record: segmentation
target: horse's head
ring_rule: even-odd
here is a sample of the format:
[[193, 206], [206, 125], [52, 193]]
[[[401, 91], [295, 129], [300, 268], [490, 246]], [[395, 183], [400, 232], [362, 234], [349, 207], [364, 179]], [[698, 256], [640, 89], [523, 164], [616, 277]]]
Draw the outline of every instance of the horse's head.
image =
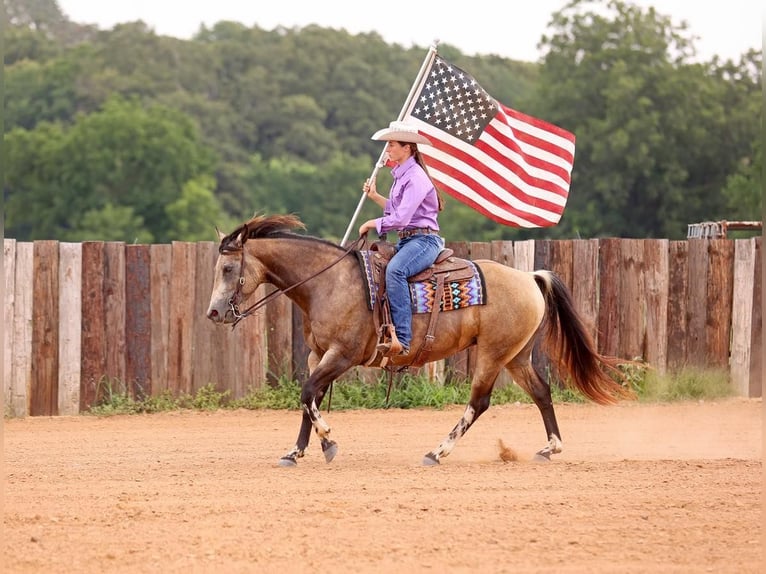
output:
[[228, 236], [218, 232], [220, 242], [219, 253], [215, 267], [213, 288], [207, 313], [207, 317], [217, 323], [229, 324], [234, 322], [241, 305], [248, 300], [265, 278], [265, 270], [257, 258], [251, 255], [245, 247], [248, 236], [247, 224]]
[[219, 242], [219, 253], [214, 270], [214, 284], [206, 317], [217, 323], [231, 324], [236, 320], [242, 306], [255, 292], [258, 287], [266, 281], [268, 270], [246, 243], [250, 239], [266, 237], [278, 231], [293, 227], [302, 227], [302, 223], [294, 216], [257, 216], [226, 236], [218, 230]]

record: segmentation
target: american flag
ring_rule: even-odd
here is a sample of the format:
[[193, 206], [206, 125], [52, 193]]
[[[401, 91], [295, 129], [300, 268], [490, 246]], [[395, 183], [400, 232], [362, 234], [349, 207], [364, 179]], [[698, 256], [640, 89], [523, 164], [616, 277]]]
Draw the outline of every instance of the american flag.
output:
[[506, 107], [488, 94], [472, 76], [436, 55], [426, 72], [403, 119], [432, 141], [433, 146], [420, 146], [419, 150], [425, 157], [429, 172], [436, 184], [452, 196], [499, 223], [522, 228], [555, 226], [560, 219], [567, 200], [574, 158], [575, 136], [564, 129]]

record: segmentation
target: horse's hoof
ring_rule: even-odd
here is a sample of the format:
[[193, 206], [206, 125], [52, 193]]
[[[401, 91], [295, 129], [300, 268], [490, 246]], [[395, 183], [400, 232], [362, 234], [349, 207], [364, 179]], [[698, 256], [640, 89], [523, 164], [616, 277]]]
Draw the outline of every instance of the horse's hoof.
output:
[[425, 466], [435, 466], [440, 464], [440, 463], [437, 457], [432, 453], [427, 453], [424, 457], [422, 461], [422, 465]]
[[322, 443], [322, 447], [323, 453], [325, 457], [326, 462], [329, 463], [334, 459], [338, 452], [338, 448], [337, 444], [333, 441], [327, 441]]
[[288, 457], [283, 457], [278, 461], [278, 465], [281, 467], [295, 467], [297, 466], [297, 462], [294, 458]]
[[532, 460], [535, 462], [540, 462], [547, 463], [551, 462], [550, 453], [548, 453], [540, 451], [535, 454]]

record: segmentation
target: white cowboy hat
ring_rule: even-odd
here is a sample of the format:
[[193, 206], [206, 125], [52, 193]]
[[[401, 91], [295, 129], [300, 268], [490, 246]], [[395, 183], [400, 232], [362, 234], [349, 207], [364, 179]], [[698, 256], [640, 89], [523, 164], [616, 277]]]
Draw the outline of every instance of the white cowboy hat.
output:
[[387, 128], [381, 129], [374, 133], [371, 139], [381, 141], [392, 141], [407, 142], [419, 144], [432, 145], [430, 140], [424, 136], [418, 133], [416, 128], [401, 121], [392, 121]]

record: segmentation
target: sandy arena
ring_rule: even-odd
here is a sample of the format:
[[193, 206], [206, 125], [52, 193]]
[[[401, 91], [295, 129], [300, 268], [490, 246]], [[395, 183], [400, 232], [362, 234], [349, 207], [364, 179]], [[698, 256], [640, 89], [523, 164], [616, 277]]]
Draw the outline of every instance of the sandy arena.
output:
[[[733, 399], [714, 402], [661, 405], [622, 404], [614, 407], [562, 404], [556, 407], [565, 450], [548, 464], [528, 462], [546, 440], [540, 416], [534, 405], [491, 406], [439, 467], [421, 467], [421, 457], [439, 443], [459, 419], [462, 409], [323, 412], [340, 447], [336, 460], [326, 464], [316, 439], [296, 469], [280, 468], [276, 462], [295, 443], [300, 417], [298, 411], [258, 411], [180, 412], [146, 416], [31, 418], [4, 421], [5, 494], [2, 544], [5, 573], [319, 573], [606, 573], [764, 573], [762, 527], [762, 400]], [[499, 440], [515, 451], [520, 461], [502, 462], [499, 455]]]

